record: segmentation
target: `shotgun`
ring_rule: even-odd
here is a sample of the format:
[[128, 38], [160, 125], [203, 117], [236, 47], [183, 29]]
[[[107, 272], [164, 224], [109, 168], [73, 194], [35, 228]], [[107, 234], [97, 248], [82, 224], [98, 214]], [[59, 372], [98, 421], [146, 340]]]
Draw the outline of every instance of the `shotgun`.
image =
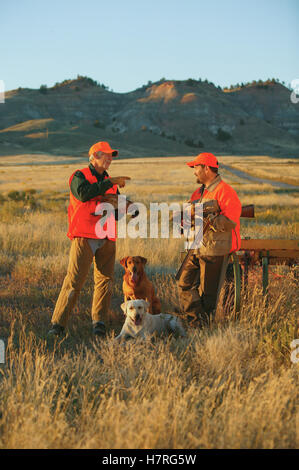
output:
[[240, 217], [245, 218], [253, 218], [255, 217], [254, 212], [254, 206], [255, 205], [252, 204], [248, 205], [242, 206], [242, 209]]
[[[111, 204], [114, 208], [116, 211], [117, 214], [118, 212], [118, 197], [122, 195], [120, 194], [106, 194], [102, 196], [100, 202], [107, 203]], [[126, 214], [128, 210], [128, 209], [130, 206], [130, 205], [134, 204], [131, 200], [127, 199], [126, 200]], [[138, 216], [139, 214], [139, 212], [137, 208], [136, 207], [135, 213], [131, 214], [130, 214], [132, 219]], [[99, 215], [95, 213], [94, 213], [90, 214], [94, 216]]]
[[[240, 217], [245, 218], [253, 218], [255, 217], [254, 212], [254, 204], [250, 204], [248, 205], [242, 206], [241, 214]], [[196, 199], [198, 200], [188, 201], [192, 204], [199, 203], [200, 201], [200, 199]]]
[[[110, 203], [116, 210], [118, 207], [118, 197], [123, 195], [121, 194], [106, 194], [102, 196], [101, 197], [101, 202], [105, 202]], [[131, 200], [127, 199], [126, 199], [126, 211], [130, 205], [134, 203]]]

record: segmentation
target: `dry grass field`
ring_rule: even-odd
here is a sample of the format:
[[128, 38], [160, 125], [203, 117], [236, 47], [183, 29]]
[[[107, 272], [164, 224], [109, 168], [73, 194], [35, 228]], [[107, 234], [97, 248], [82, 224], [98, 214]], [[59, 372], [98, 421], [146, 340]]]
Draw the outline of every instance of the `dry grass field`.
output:
[[[297, 448], [299, 443], [298, 387], [299, 367], [290, 360], [290, 344], [294, 337], [299, 308], [299, 292], [296, 271], [285, 267], [271, 267], [268, 304], [262, 296], [261, 270], [257, 268], [250, 272], [248, 292], [242, 292], [242, 307], [237, 319], [232, 313], [225, 316], [220, 305], [213, 325], [202, 331], [189, 329], [187, 338], [176, 340], [172, 338], [147, 342], [130, 342], [125, 346], [114, 344], [113, 337], [120, 332], [123, 321], [120, 306], [122, 299], [121, 287], [123, 271], [118, 261], [123, 256], [140, 254], [148, 258], [147, 273], [154, 283], [165, 313], [172, 313], [179, 305], [174, 275], [178, 267], [183, 239], [118, 239], [114, 290], [109, 317], [104, 319], [108, 328], [108, 337], [100, 342], [94, 341], [91, 332], [90, 306], [93, 286], [92, 269], [71, 318], [67, 337], [56, 342], [47, 340], [51, 316], [66, 271], [70, 241], [66, 238], [68, 193], [68, 179], [73, 171], [86, 165], [86, 161], [60, 157], [26, 155], [15, 157], [1, 157], [0, 176], [0, 337], [6, 341], [6, 363], [0, 366], [0, 448], [145, 449], [280, 448]], [[255, 203], [256, 219], [242, 219], [242, 237], [263, 238], [299, 238], [299, 189], [283, 189], [260, 183], [254, 184], [225, 170], [220, 173], [237, 191], [242, 204]], [[132, 179], [123, 191], [130, 199], [147, 204], [151, 202], [184, 202], [196, 188], [194, 172], [184, 164], [190, 157], [115, 160], [110, 167], [110, 176], [129, 175]], [[269, 179], [266, 167], [275, 169], [275, 179], [285, 181], [286, 175], [292, 179], [292, 184], [299, 181], [299, 165], [288, 161], [264, 157], [260, 166], [258, 157], [219, 157], [220, 163], [239, 166], [244, 171], [254, 168], [254, 174]]]
[[245, 157], [247, 158], [234, 156], [225, 158], [225, 163], [235, 168], [248, 173], [250, 175], [258, 177], [287, 183], [293, 185], [299, 185], [299, 171], [298, 167], [299, 163], [298, 159], [294, 158], [282, 159], [284, 158], [276, 158], [274, 159], [268, 156], [259, 156]]

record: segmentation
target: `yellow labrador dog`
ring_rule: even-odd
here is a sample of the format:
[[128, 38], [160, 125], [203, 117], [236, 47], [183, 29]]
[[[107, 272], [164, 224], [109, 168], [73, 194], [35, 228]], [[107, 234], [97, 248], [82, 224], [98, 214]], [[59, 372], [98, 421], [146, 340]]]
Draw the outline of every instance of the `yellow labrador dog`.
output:
[[126, 318], [120, 334], [116, 338], [117, 341], [124, 339], [140, 337], [144, 339], [154, 334], [160, 335], [167, 334], [173, 334], [175, 337], [180, 336], [186, 336], [186, 333], [181, 323], [180, 319], [172, 315], [160, 313], [161, 314], [152, 315], [148, 312], [150, 304], [145, 300], [140, 299], [136, 300], [131, 300], [124, 303], [121, 306]]

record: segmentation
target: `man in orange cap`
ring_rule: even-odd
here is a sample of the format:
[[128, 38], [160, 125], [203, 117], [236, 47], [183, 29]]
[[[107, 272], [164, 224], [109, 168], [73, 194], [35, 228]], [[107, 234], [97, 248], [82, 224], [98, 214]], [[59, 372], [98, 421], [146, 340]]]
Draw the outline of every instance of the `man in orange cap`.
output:
[[116, 236], [115, 229], [116, 219], [112, 213], [107, 218], [105, 224], [101, 225], [100, 220], [102, 216], [100, 212], [101, 202], [108, 195], [119, 195], [118, 187], [124, 187], [129, 177], [109, 177], [107, 171], [114, 157], [118, 156], [118, 151], [111, 148], [108, 142], [98, 142], [89, 149], [89, 157], [90, 163], [88, 167], [75, 171], [71, 176], [69, 181], [70, 189], [70, 201], [68, 209], [68, 218], [69, 224], [67, 236], [72, 240], [71, 245], [68, 269], [55, 308], [52, 318], [52, 327], [48, 334], [53, 335], [64, 334], [69, 317], [88, 274], [92, 262], [94, 259], [94, 290], [91, 315], [94, 335], [103, 336], [106, 332], [105, 324], [102, 320], [108, 313], [112, 291], [115, 259], [115, 244]]
[[220, 209], [220, 213], [212, 218], [209, 229], [204, 236], [202, 245], [192, 251], [178, 281], [179, 296], [181, 305], [185, 318], [190, 319], [192, 324], [207, 325], [215, 315], [219, 293], [224, 280], [230, 253], [240, 248], [240, 226], [241, 204], [235, 190], [228, 184], [223, 181], [218, 173], [219, 164], [216, 157], [210, 153], [200, 153], [193, 161], [186, 163], [189, 167], [194, 168], [194, 173], [200, 186], [192, 195], [190, 201], [197, 201], [201, 203], [212, 200], [216, 200]]

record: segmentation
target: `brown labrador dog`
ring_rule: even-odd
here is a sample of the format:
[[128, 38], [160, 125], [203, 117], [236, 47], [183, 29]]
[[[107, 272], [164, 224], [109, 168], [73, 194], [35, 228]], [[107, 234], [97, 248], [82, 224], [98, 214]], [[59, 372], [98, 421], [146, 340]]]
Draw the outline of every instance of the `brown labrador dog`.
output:
[[143, 299], [149, 301], [149, 313], [153, 314], [157, 314], [161, 313], [161, 305], [159, 300], [155, 294], [154, 288], [152, 282], [148, 279], [144, 269], [147, 259], [140, 256], [128, 256], [120, 260], [120, 264], [125, 268], [125, 274], [123, 277], [123, 290], [125, 303], [129, 300]]

